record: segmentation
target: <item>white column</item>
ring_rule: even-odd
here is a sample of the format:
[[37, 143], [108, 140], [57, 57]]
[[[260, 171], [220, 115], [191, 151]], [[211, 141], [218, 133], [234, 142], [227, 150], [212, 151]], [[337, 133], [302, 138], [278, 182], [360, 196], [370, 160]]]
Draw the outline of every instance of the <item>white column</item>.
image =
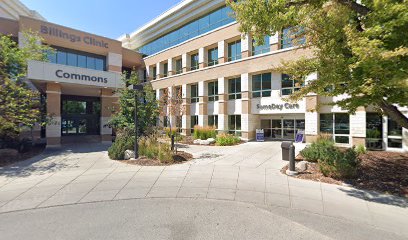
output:
[[358, 137], [365, 138], [366, 136], [366, 112], [364, 111], [355, 111], [357, 112], [353, 115], [350, 115], [350, 131], [351, 137]]
[[225, 56], [226, 51], [225, 47], [226, 49], [225, 45], [226, 47], [226, 43], [223, 39], [223, 41], [218, 42], [218, 59], [226, 57]]
[[[201, 104], [202, 105], [205, 102], [202, 102], [204, 96], [208, 96], [207, 85], [204, 81], [200, 81], [198, 84], [198, 92], [200, 99], [200, 101], [198, 105], [199, 109]], [[198, 122], [200, 126], [205, 126], [208, 119], [207, 120], [207, 115], [202, 114], [200, 113], [198, 117]]]
[[[188, 112], [188, 116], [187, 114], [183, 114], [182, 119], [182, 128], [184, 129], [188, 129], [190, 128], [191, 120], [190, 108], [190, 104], [186, 104], [188, 105], [184, 106], [186, 111]], [[190, 98], [190, 85], [184, 84], [182, 86], [182, 97], [183, 99]]]
[[107, 57], [107, 61], [106, 66], [108, 70], [109, 68], [109, 66], [118, 67], [121, 69], [122, 67], [122, 55], [120, 54], [109, 52]]
[[241, 52], [245, 52], [248, 51], [248, 54], [251, 50], [252, 44], [251, 40], [252, 41], [250, 36], [245, 34], [241, 36]]
[[269, 43], [270, 45], [279, 43], [279, 35], [277, 31], [274, 35], [270, 36], [269, 41]]
[[319, 121], [319, 113], [315, 111], [313, 112], [305, 112], [305, 135], [311, 135], [315, 136], [318, 135]]
[[245, 73], [241, 74], [241, 91], [244, 92], [249, 92], [251, 91], [251, 87], [252, 85], [250, 80], [249, 73]]
[[205, 48], [201, 47], [203, 48], [199, 48], [199, 64], [206, 63], [207, 63], [207, 57], [208, 53], [207, 53]]
[[220, 95], [224, 95], [225, 93], [225, 97], [220, 99], [218, 102], [219, 106], [218, 123], [218, 129], [222, 131], [224, 130], [228, 130], [228, 119], [227, 110], [228, 94], [228, 80], [227, 80], [223, 77], [219, 78], [218, 79], [218, 94]]
[[187, 53], [186, 53], [182, 55], [182, 66], [184, 70], [185, 68], [188, 72], [190, 70], [191, 64], [191, 59]]
[[156, 66], [156, 74], [158, 74], [154, 77], [159, 78], [162, 76], [163, 72], [162, 64], [161, 63], [157, 63]]
[[169, 58], [168, 61], [168, 72], [172, 72], [170, 73], [174, 74], [174, 63], [173, 65], [174, 62], [172, 58]]

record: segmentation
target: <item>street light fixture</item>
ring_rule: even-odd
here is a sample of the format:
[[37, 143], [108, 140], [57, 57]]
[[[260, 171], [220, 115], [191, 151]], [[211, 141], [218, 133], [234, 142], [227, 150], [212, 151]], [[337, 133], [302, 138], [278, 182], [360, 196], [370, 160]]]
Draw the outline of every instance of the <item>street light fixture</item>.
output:
[[138, 122], [137, 111], [138, 101], [137, 92], [143, 90], [143, 85], [141, 84], [136, 84], [138, 85], [133, 85], [133, 89], [135, 92], [135, 107], [134, 118], [135, 136], [134, 153], [134, 158], [137, 159], [139, 158], [138, 151]]

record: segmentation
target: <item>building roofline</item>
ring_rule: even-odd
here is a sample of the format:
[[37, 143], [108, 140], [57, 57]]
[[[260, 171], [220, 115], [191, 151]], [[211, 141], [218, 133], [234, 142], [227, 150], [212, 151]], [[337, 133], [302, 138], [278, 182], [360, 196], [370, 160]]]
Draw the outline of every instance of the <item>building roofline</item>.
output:
[[144, 25], [140, 27], [131, 33], [129, 34], [125, 34], [121, 35], [118, 39], [120, 41], [122, 41], [128, 38], [128, 37], [131, 38], [138, 34], [138, 33], [142, 32], [147, 29], [156, 24], [167, 17], [175, 13], [184, 7], [193, 2], [197, 0], [184, 0], [180, 2], [167, 10], [161, 14]]

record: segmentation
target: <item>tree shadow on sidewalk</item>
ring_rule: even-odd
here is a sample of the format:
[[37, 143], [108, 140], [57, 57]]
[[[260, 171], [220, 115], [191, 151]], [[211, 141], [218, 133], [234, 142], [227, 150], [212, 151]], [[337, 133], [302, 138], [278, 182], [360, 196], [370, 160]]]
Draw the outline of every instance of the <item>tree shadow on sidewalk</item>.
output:
[[78, 166], [71, 163], [73, 162], [67, 163], [67, 159], [73, 155], [71, 154], [84, 153], [89, 153], [102, 152], [107, 151], [109, 145], [105, 144], [73, 144], [71, 145], [65, 145], [61, 148], [48, 148], [41, 154], [34, 157], [30, 159], [12, 164], [5, 167], [0, 167], [0, 176], [4, 176], [8, 178], [21, 178], [28, 177], [32, 175], [41, 175], [50, 173], [54, 173], [68, 168], [74, 168]]
[[392, 205], [405, 208], [408, 208], [408, 199], [402, 197], [386, 194], [382, 194], [374, 191], [370, 191], [354, 189], [347, 189], [339, 188], [339, 190], [346, 193], [347, 195], [372, 202], [379, 203], [387, 205]]

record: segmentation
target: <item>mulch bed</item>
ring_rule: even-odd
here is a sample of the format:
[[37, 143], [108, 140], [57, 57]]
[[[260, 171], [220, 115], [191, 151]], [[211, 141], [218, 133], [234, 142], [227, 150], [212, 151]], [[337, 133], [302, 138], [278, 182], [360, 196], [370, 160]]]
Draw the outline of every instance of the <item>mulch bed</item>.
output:
[[[390, 194], [408, 198], [408, 153], [385, 152], [381, 151], [370, 151], [360, 157], [361, 164], [358, 170], [358, 177], [355, 179], [334, 179], [329, 177], [325, 177], [320, 171], [317, 163], [309, 163], [307, 171], [301, 172], [295, 176], [296, 178], [305, 179], [339, 185], [348, 184], [360, 189], [377, 191], [378, 192]], [[287, 168], [287, 166], [281, 170], [284, 174]], [[301, 160], [301, 157], [296, 158]]]
[[163, 163], [161, 162], [157, 159], [150, 159], [145, 157], [141, 157], [136, 160], [124, 160], [120, 161], [120, 162], [133, 165], [146, 166], [168, 166], [172, 165], [181, 164], [192, 159], [193, 159], [193, 155], [189, 153], [180, 151], [178, 151], [177, 154], [173, 155], [173, 162], [169, 162]]
[[0, 158], [0, 167], [4, 167], [11, 164], [29, 159], [42, 153], [44, 150], [46, 146], [47, 145], [34, 145], [29, 151], [21, 153], [16, 153], [18, 154], [14, 157], [10, 158], [11, 157], [7, 157], [3, 158], [1, 155]]

